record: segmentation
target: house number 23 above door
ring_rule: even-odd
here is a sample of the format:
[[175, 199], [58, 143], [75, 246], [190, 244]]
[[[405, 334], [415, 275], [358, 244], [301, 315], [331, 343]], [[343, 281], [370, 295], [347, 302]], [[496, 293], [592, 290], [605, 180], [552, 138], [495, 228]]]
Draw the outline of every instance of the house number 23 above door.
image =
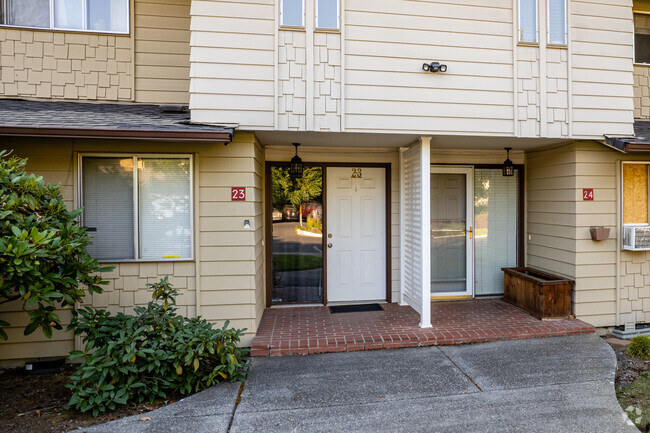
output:
[[351, 178], [362, 178], [362, 169], [360, 168], [352, 168], [352, 173]]
[[244, 187], [232, 187], [231, 192], [231, 201], [245, 201], [246, 199], [246, 188]]

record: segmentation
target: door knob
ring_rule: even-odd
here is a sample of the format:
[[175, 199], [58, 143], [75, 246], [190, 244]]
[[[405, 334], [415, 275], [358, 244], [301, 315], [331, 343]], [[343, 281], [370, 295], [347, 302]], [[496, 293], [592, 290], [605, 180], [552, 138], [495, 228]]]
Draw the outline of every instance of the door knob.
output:
[[333, 244], [332, 243], [328, 243], [327, 247], [328, 245], [328, 248], [332, 248], [333, 246]]
[[328, 238], [332, 238], [332, 234], [330, 232], [327, 236]]

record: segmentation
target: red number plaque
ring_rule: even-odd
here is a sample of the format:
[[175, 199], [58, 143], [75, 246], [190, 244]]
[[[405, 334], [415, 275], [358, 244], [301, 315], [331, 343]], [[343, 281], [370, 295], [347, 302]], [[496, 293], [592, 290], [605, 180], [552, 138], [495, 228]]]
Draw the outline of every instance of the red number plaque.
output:
[[594, 199], [594, 194], [593, 189], [583, 189], [583, 200], [593, 201]]
[[232, 187], [231, 192], [231, 201], [245, 201], [246, 199], [246, 188], [244, 187]]

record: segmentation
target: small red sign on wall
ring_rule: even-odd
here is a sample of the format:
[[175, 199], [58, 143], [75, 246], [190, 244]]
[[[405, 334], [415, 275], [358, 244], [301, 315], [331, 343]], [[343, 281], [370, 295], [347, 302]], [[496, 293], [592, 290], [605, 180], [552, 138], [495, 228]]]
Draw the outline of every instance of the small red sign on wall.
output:
[[588, 201], [593, 201], [594, 199], [594, 194], [593, 189], [583, 189], [583, 200]]
[[244, 187], [232, 187], [231, 192], [231, 201], [245, 201], [246, 199], [246, 188]]

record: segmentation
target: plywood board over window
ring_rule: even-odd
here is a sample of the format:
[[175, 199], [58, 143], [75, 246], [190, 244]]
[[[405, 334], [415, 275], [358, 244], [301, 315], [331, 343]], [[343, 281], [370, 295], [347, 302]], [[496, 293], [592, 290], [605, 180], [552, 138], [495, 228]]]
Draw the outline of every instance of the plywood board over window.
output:
[[648, 224], [648, 165], [644, 164], [623, 164], [623, 187], [624, 197], [623, 201], [624, 207], [624, 224]]

